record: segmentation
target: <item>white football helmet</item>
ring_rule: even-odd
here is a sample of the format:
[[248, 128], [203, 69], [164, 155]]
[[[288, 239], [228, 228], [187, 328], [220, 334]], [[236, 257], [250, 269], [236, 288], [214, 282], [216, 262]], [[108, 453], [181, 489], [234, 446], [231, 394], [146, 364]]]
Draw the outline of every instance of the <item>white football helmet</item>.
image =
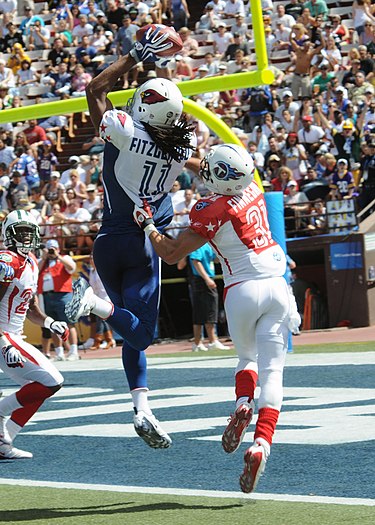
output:
[[240, 195], [247, 186], [253, 181], [255, 169], [253, 159], [244, 147], [234, 144], [221, 144], [212, 147], [208, 153], [202, 160], [200, 166], [200, 175], [206, 187], [215, 193], [223, 195]]
[[183, 98], [181, 93], [177, 86], [172, 81], [161, 78], [155, 78], [145, 82], [136, 90], [132, 98], [127, 101], [126, 110], [134, 120], [149, 124], [156, 127], [169, 127], [174, 125], [180, 118], [183, 110]]
[[15, 249], [19, 254], [26, 255], [31, 251], [39, 247], [40, 243], [40, 232], [39, 227], [33, 215], [27, 211], [23, 210], [14, 210], [7, 215], [2, 224], [2, 234], [4, 246], [8, 248]]

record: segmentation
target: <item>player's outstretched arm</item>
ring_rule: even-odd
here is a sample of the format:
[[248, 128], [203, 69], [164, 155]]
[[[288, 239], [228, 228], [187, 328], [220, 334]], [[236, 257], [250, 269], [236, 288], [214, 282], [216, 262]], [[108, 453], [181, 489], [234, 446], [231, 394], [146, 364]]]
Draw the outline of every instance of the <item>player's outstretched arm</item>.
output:
[[128, 55], [120, 58], [103, 71], [89, 83], [86, 89], [86, 94], [91, 120], [97, 132], [103, 115], [107, 110], [114, 108], [111, 102], [107, 97], [108, 93], [112, 90], [120, 77], [129, 71], [136, 63], [135, 59]]

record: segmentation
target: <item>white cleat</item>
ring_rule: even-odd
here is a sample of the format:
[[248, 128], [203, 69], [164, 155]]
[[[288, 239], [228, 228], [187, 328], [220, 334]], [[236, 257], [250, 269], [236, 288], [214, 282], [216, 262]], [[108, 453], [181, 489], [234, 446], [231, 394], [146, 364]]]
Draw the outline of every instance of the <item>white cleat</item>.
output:
[[18, 449], [14, 447], [10, 444], [4, 442], [0, 440], [0, 460], [6, 460], [27, 459], [31, 459], [33, 456], [33, 454], [29, 452]]
[[172, 445], [172, 441], [168, 434], [162, 430], [158, 421], [153, 415], [149, 415], [141, 411], [134, 415], [134, 427], [137, 434], [152, 448], [158, 449], [159, 448], [168, 448]]
[[192, 346], [192, 350], [193, 352], [197, 352], [201, 351], [206, 352], [208, 351], [208, 348], [202, 343], [197, 344], [193, 344]]
[[89, 315], [94, 305], [94, 293], [88, 282], [83, 277], [79, 277], [73, 284], [73, 296], [71, 300], [66, 304], [65, 309], [65, 313], [70, 323], [76, 323], [81, 317]]
[[7, 418], [2, 416], [0, 416], [0, 444], [4, 444], [11, 445], [12, 441], [6, 427]]
[[244, 455], [244, 461], [245, 463], [244, 470], [239, 479], [242, 492], [249, 493], [254, 491], [258, 483], [260, 477], [263, 473], [265, 469], [267, 459], [269, 454], [261, 443], [255, 441], [251, 447], [247, 449]]
[[232, 349], [228, 346], [223, 345], [219, 340], [217, 340], [212, 343], [208, 344], [208, 350], [229, 350]]

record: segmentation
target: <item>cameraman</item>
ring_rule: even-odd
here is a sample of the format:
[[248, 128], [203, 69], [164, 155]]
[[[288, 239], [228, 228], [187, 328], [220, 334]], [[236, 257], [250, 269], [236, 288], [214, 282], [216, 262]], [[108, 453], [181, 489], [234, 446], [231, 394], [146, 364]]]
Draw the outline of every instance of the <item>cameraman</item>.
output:
[[[58, 242], [54, 239], [49, 239], [43, 249], [41, 258], [38, 264], [39, 268], [38, 293], [43, 295], [44, 305], [44, 310], [46, 315], [64, 321], [68, 323], [65, 313], [65, 306], [67, 302], [71, 300], [72, 290], [72, 276], [76, 269], [76, 264], [72, 258], [68, 255], [61, 255]], [[65, 361], [63, 344], [62, 339], [43, 328], [42, 337], [43, 353], [49, 354], [50, 341], [51, 334], [55, 349], [56, 355], [55, 361]], [[72, 361], [79, 359], [77, 343], [77, 332], [74, 326], [69, 323], [70, 333], [67, 360]]]

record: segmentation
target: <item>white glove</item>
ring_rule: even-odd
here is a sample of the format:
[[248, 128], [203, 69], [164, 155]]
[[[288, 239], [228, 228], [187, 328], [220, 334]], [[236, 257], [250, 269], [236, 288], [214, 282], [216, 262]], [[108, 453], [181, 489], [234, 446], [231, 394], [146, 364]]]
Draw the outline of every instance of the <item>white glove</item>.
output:
[[6, 365], [11, 368], [21, 367], [23, 367], [26, 360], [16, 348], [11, 345], [3, 347], [2, 348], [2, 352]]
[[168, 32], [162, 33], [157, 29], [153, 30], [152, 26], [143, 34], [141, 41], [136, 41], [129, 53], [136, 62], [148, 61], [149, 62], [154, 62], [160, 58], [156, 53], [167, 50], [173, 46], [173, 42], [165, 42], [169, 37]]
[[12, 267], [5, 263], [1, 261], [0, 262], [0, 282], [8, 282], [12, 280], [14, 276], [15, 273], [13, 267]]
[[70, 331], [66, 322], [56, 321], [52, 318], [47, 316], [44, 322], [44, 327], [48, 329], [59, 337], [64, 341], [68, 339]]
[[288, 328], [292, 333], [297, 331], [301, 323], [301, 318], [299, 312], [298, 314], [297, 306], [294, 295], [291, 292], [289, 295], [290, 302], [289, 311], [288, 318], [289, 316], [288, 324]]

